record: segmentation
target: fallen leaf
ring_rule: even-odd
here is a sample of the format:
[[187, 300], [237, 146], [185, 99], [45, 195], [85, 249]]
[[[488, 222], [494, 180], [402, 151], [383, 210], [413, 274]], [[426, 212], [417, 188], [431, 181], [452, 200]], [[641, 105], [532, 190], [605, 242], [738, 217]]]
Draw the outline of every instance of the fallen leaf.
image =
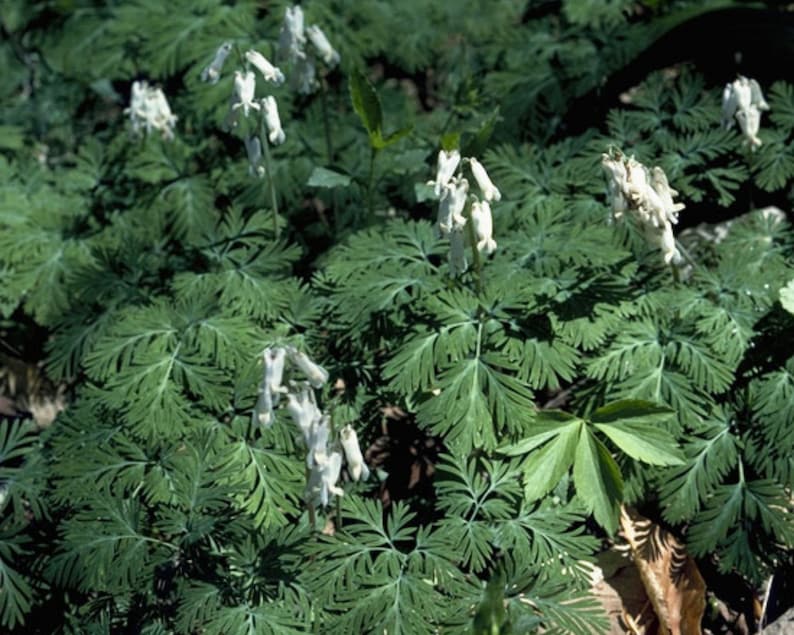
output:
[[698, 635], [702, 633], [701, 624], [705, 608], [705, 583], [694, 561], [686, 552], [683, 546], [672, 534], [624, 505], [621, 509], [620, 525], [622, 534], [628, 543], [630, 556], [636, 567], [648, 598], [659, 621], [658, 635]]

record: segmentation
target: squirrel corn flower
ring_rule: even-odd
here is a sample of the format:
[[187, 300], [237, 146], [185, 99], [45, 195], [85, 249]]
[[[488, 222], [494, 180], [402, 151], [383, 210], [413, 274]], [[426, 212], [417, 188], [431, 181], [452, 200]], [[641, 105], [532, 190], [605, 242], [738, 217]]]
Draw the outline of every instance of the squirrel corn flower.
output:
[[265, 173], [265, 168], [260, 164], [262, 159], [261, 143], [258, 137], [253, 136], [251, 137], [246, 137], [244, 140], [249, 162], [249, 175], [254, 176], [263, 177]]
[[268, 129], [268, 139], [273, 145], [278, 145], [284, 142], [285, 138], [285, 134], [282, 128], [278, 111], [277, 102], [273, 96], [266, 96], [261, 102], [265, 116], [265, 122]]
[[173, 139], [174, 135], [173, 130], [177, 117], [172, 114], [166, 98], [161, 89], [149, 86], [146, 81], [135, 81], [132, 86], [130, 106], [124, 112], [130, 116], [134, 133], [139, 134], [142, 128], [147, 134], [153, 129], [160, 131], [164, 139]]
[[679, 193], [670, 187], [664, 171], [658, 166], [650, 170], [632, 157], [626, 158], [619, 152], [602, 155], [602, 167], [608, 178], [608, 189], [614, 218], [618, 219], [627, 211], [634, 217], [650, 243], [660, 248], [665, 263], [679, 263], [681, 256], [676, 246], [672, 227], [678, 220], [678, 212], [685, 208], [684, 204], [674, 202], [673, 197]]
[[221, 72], [226, 60], [232, 49], [232, 44], [229, 42], [224, 42], [217, 50], [212, 61], [208, 66], [204, 68], [200, 76], [202, 81], [215, 85], [219, 80]]
[[462, 214], [466, 204], [468, 189], [468, 181], [461, 177], [456, 177], [443, 187], [438, 212], [438, 229], [442, 235], [448, 235], [453, 229], [464, 227], [466, 220]]
[[235, 102], [231, 109], [236, 110], [242, 108], [244, 114], [247, 118], [250, 109], [256, 110], [260, 110], [260, 105], [254, 100], [255, 90], [255, 77], [253, 72], [249, 71], [243, 72], [235, 71], [234, 88]]
[[259, 387], [259, 395], [252, 416], [252, 425], [261, 425], [269, 428], [273, 423], [274, 419], [274, 405], [271, 393], [265, 385]]
[[765, 100], [757, 81], [740, 75], [734, 82], [727, 84], [723, 92], [722, 111], [722, 125], [727, 128], [732, 128], [734, 118], [738, 123], [752, 150], [762, 143], [757, 135], [760, 127], [760, 119], [761, 111], [769, 110], [769, 106]]
[[456, 149], [450, 151], [440, 150], [437, 161], [437, 171], [435, 181], [430, 181], [428, 185], [434, 185], [434, 192], [437, 197], [441, 197], [443, 190], [455, 173], [460, 162], [461, 158], [459, 151]]
[[356, 432], [349, 424], [340, 430], [340, 441], [344, 452], [348, 467], [348, 471], [351, 477], [354, 481], [365, 480], [369, 478], [370, 471], [364, 460], [359, 444]]
[[307, 444], [307, 455], [306, 459], [307, 467], [311, 468], [314, 463], [323, 459], [327, 454], [327, 446], [330, 433], [330, 417], [327, 415], [322, 415], [313, 421], [310, 430], [309, 438]]
[[306, 385], [304, 385], [302, 391], [297, 395], [292, 392], [287, 393], [287, 404], [286, 408], [296, 425], [302, 433], [307, 447], [311, 447], [311, 443], [312, 427], [316, 421], [320, 419], [321, 413], [315, 402], [313, 391]]
[[478, 251], [484, 251], [490, 255], [495, 251], [497, 245], [493, 237], [493, 225], [491, 209], [487, 199], [481, 202], [476, 201], [472, 204], [471, 211], [471, 218], [477, 242], [476, 246]]
[[339, 63], [340, 59], [339, 53], [332, 47], [325, 34], [318, 25], [312, 25], [307, 28], [305, 32], [311, 42], [326, 65], [333, 67]]
[[449, 234], [450, 245], [449, 262], [451, 275], [454, 277], [463, 273], [467, 270], [468, 265], [465, 253], [465, 239], [462, 227], [454, 227]]
[[501, 200], [501, 192], [495, 187], [485, 169], [476, 158], [472, 157], [468, 159], [474, 177], [482, 193], [484, 199], [489, 202], [493, 200], [497, 202]]
[[333, 451], [329, 456], [318, 457], [311, 469], [307, 490], [307, 496], [318, 500], [323, 506], [327, 506], [331, 499], [332, 495], [339, 496], [344, 496], [344, 490], [336, 485], [340, 476], [342, 463], [342, 455], [337, 451]]
[[291, 63], [294, 63], [298, 54], [302, 51], [306, 40], [304, 33], [304, 16], [301, 8], [298, 4], [286, 9], [284, 20], [279, 36], [279, 58], [287, 60]]
[[294, 365], [298, 367], [305, 375], [310, 384], [315, 388], [319, 388], [327, 382], [329, 375], [326, 370], [314, 362], [304, 353], [292, 347], [287, 348], [290, 359]]
[[307, 55], [301, 50], [297, 55], [293, 68], [293, 72], [291, 76], [291, 87], [300, 94], [308, 95], [314, 92], [319, 85], [316, 75], [316, 68], [313, 59]]
[[283, 83], [285, 78], [281, 70], [275, 66], [256, 50], [248, 50], [245, 54], [246, 59], [261, 73], [265, 81], [270, 81], [279, 84]]

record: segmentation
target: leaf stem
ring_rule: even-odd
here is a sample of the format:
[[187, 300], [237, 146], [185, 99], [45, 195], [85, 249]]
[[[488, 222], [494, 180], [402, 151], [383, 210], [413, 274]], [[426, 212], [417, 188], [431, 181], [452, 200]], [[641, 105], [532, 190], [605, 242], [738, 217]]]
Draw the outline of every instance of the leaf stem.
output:
[[330, 167], [333, 161], [333, 149], [330, 125], [330, 121], [328, 116], [327, 99], [327, 82], [323, 76], [320, 93], [321, 109], [325, 136], [326, 152], [328, 165]]

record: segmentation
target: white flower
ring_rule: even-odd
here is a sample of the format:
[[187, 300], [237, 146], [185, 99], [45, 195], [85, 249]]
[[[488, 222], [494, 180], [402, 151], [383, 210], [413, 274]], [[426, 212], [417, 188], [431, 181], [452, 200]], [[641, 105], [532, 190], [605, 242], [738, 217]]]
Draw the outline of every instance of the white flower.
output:
[[274, 145], [278, 145], [284, 142], [285, 138], [285, 134], [282, 128], [278, 111], [277, 102], [273, 96], [266, 96], [261, 102], [265, 115], [265, 121], [269, 132], [268, 137], [269, 141]]
[[453, 229], [461, 228], [465, 225], [466, 219], [462, 214], [466, 204], [468, 188], [468, 181], [464, 178], [460, 177], [456, 177], [442, 188], [442, 193], [438, 211], [438, 229], [442, 235], [448, 235]]
[[313, 25], [307, 28], [305, 32], [316, 49], [321, 59], [330, 67], [336, 66], [340, 62], [340, 57], [338, 53], [331, 45], [326, 36], [319, 26]]
[[311, 470], [307, 489], [310, 496], [317, 499], [324, 506], [328, 505], [332, 495], [340, 496], [344, 496], [344, 490], [336, 485], [341, 472], [342, 460], [342, 455], [337, 450], [327, 456], [318, 458]]
[[263, 352], [265, 370], [264, 379], [265, 385], [274, 397], [273, 404], [278, 404], [280, 394], [288, 392], [286, 387], [282, 386], [282, 382], [286, 352], [285, 348], [277, 347], [273, 349], [268, 348]]
[[455, 227], [449, 234], [450, 245], [449, 262], [451, 275], [455, 277], [465, 272], [468, 266], [465, 253], [465, 239], [462, 227]]
[[249, 175], [261, 177], [265, 174], [264, 166], [260, 165], [262, 158], [261, 147], [261, 143], [258, 137], [254, 136], [250, 137], [246, 137], [244, 140], [249, 162]]
[[316, 404], [313, 391], [305, 384], [299, 395], [289, 392], [287, 395], [288, 402], [286, 408], [296, 425], [302, 433], [307, 447], [311, 446], [312, 425], [321, 418], [321, 413]]
[[356, 432], [349, 424], [340, 430], [340, 441], [343, 448], [348, 467], [348, 471], [351, 477], [354, 481], [365, 480], [369, 478], [370, 471], [364, 460], [359, 444]]
[[433, 185], [436, 197], [441, 197], [443, 192], [443, 188], [447, 185], [454, 174], [461, 160], [459, 150], [455, 149], [450, 151], [440, 150], [437, 161], [437, 171], [435, 181], [430, 181], [427, 185]]
[[252, 415], [252, 425], [261, 425], [269, 428], [273, 423], [274, 419], [274, 407], [271, 393], [264, 384], [259, 389], [259, 396]]
[[298, 93], [306, 95], [313, 93], [318, 88], [319, 84], [316, 78], [316, 68], [313, 59], [305, 54], [302, 50], [296, 56], [291, 79], [291, 85]]
[[286, 9], [284, 20], [279, 37], [279, 58], [288, 60], [290, 63], [294, 63], [298, 55], [302, 51], [306, 41], [304, 33], [304, 18], [302, 10], [299, 4]]
[[685, 208], [684, 203], [673, 203], [673, 197], [678, 196], [678, 192], [670, 187], [666, 176], [663, 170], [658, 166], [651, 169], [651, 186], [657, 194], [663, 206], [664, 216], [671, 224], [678, 224], [678, 212]]
[[256, 50], [248, 50], [245, 54], [246, 59], [260, 72], [266, 81], [271, 81], [277, 84], [283, 83], [285, 78], [281, 70], [275, 66]]
[[143, 129], [147, 134], [154, 129], [159, 130], [165, 139], [173, 139], [174, 135], [173, 130], [177, 117], [172, 114], [166, 98], [161, 89], [151, 87], [144, 81], [135, 81], [132, 86], [130, 106], [123, 112], [130, 115], [133, 131], [136, 135]]
[[304, 353], [292, 347], [288, 347], [288, 353], [293, 364], [299, 368], [305, 375], [311, 385], [315, 388], [319, 388], [327, 382], [329, 375], [326, 370], [314, 362]]
[[614, 219], [619, 219], [628, 208], [628, 202], [624, 193], [628, 188], [626, 168], [622, 158], [613, 159], [606, 153], [602, 155], [602, 168], [607, 174], [608, 178], [607, 182], [608, 192]]
[[235, 71], [234, 90], [235, 102], [232, 107], [233, 111], [242, 108], [244, 114], [247, 118], [250, 109], [256, 110], [260, 110], [260, 105], [254, 100], [255, 90], [255, 78], [254, 73], [250, 71], [243, 72]]
[[327, 456], [327, 444], [330, 432], [330, 418], [327, 414], [322, 416], [314, 420], [311, 426], [309, 437], [307, 444], [307, 455], [306, 459], [307, 467], [311, 468], [315, 463], [320, 462]]
[[273, 422], [275, 405], [279, 402], [281, 394], [288, 390], [282, 385], [282, 381], [286, 351], [281, 346], [274, 349], [266, 348], [263, 354], [264, 360], [264, 377], [259, 389], [259, 396], [252, 417], [252, 422], [269, 427]]
[[472, 204], [471, 211], [471, 218], [477, 241], [476, 247], [479, 252], [485, 251], [489, 255], [496, 249], [497, 245], [492, 235], [493, 229], [492, 215], [489, 201], [485, 200], [481, 202], [476, 201]]
[[232, 44], [229, 42], [224, 42], [217, 50], [212, 61], [201, 73], [201, 80], [214, 85], [218, 82], [224, 64], [232, 48]]
[[497, 202], [501, 200], [501, 192], [495, 187], [482, 164], [474, 157], [468, 159], [472, 172], [485, 200], [489, 202], [493, 200]]
[[735, 118], [752, 150], [762, 143], [757, 135], [760, 127], [760, 117], [761, 111], [769, 110], [769, 106], [765, 100], [757, 81], [740, 75], [735, 81], [726, 85], [723, 92], [722, 111], [722, 125], [727, 128], [732, 128]]
[[681, 260], [681, 256], [676, 246], [672, 225], [678, 222], [678, 214], [685, 206], [681, 203], [675, 203], [673, 199], [679, 193], [670, 187], [664, 171], [658, 166], [649, 171], [645, 166], [632, 157], [626, 158], [618, 153], [614, 158], [607, 154], [602, 155], [602, 166], [608, 177], [608, 185], [614, 218], [619, 218], [624, 212], [628, 212], [634, 217], [650, 243], [661, 249], [664, 262], [678, 264]]

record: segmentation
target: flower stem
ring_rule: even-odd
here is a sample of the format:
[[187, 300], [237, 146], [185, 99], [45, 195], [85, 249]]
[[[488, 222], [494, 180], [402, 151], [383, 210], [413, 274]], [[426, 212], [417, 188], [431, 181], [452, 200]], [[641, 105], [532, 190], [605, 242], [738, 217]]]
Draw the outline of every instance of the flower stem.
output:
[[329, 166], [333, 163], [333, 149], [330, 125], [330, 121], [328, 116], [327, 101], [327, 83], [323, 77], [320, 93], [321, 108], [322, 114], [325, 137], [327, 161]]
[[265, 127], [264, 117], [263, 115], [261, 126], [261, 143], [263, 150], [265, 169], [268, 181], [271, 202], [271, 206], [273, 213], [273, 220], [274, 238], [278, 240], [279, 234], [279, 215], [278, 206], [272, 167], [268, 140]]
[[471, 216], [471, 201], [469, 200], [466, 204], [465, 212], [467, 232], [472, 251], [473, 266], [475, 274], [475, 282], [478, 295], [482, 295], [483, 291], [482, 261], [477, 246], [477, 241]]
[[369, 216], [370, 218], [373, 214], [373, 190], [375, 167], [375, 162], [378, 150], [372, 146], [370, 155], [368, 180], [367, 191], [367, 205]]

